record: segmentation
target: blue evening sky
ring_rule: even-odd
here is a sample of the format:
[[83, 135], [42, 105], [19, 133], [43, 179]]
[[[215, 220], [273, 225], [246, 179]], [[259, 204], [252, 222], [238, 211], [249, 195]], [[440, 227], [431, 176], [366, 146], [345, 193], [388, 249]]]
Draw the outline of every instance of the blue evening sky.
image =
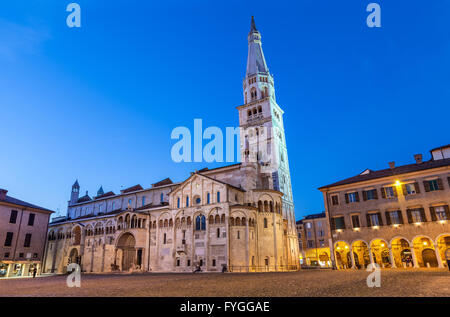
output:
[[359, 173], [366, 168], [384, 169], [390, 160], [400, 164], [412, 163], [415, 153], [424, 153], [427, 160], [431, 148], [449, 143], [450, 93], [450, 1], [387, 0], [379, 1], [382, 11], [382, 27], [374, 30], [366, 26], [366, 5], [372, 1], [355, 0], [349, 1], [309, 0], [297, 1], [184, 1], [78, 0], [82, 11], [82, 28], [73, 30], [66, 26], [68, 0], [14, 0], [0, 3], [0, 130], [1, 142], [0, 169], [0, 187], [8, 189], [11, 196], [65, 213], [72, 183], [79, 179], [82, 195], [87, 190], [93, 196], [99, 187], [117, 192], [121, 189], [138, 183], [145, 187], [168, 176], [175, 181], [182, 181], [194, 170], [205, 166], [214, 167], [224, 164], [173, 163], [169, 152], [175, 141], [170, 139], [171, 130], [179, 125], [192, 128], [194, 118], [202, 118], [204, 126], [228, 127], [238, 125], [237, 106], [242, 105], [242, 79], [245, 74], [248, 33], [252, 14], [262, 35], [264, 53], [270, 70], [274, 74], [278, 104], [285, 110], [284, 120], [297, 218], [324, 210], [323, 199], [318, 187]]

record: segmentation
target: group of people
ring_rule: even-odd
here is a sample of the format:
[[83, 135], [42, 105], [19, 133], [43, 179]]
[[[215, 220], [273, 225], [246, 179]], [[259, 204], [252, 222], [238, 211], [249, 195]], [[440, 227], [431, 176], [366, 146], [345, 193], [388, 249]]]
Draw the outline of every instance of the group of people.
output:
[[[197, 265], [195, 270], [192, 272], [195, 273], [202, 272], [201, 266], [199, 265]], [[222, 273], [228, 272], [227, 271], [227, 265], [223, 265], [222, 268]]]

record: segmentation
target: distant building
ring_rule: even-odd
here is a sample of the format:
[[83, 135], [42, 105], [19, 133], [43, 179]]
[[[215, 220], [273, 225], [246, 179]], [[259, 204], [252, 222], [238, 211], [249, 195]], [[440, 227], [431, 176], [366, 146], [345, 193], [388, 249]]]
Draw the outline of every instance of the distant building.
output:
[[363, 268], [372, 262], [384, 267], [446, 267], [445, 253], [450, 251], [450, 215], [449, 211], [450, 197], [450, 145], [431, 150], [431, 159], [423, 162], [421, 154], [415, 155], [416, 163], [396, 167], [394, 162], [389, 163], [390, 168], [376, 171], [367, 169], [358, 175], [320, 188], [323, 194], [327, 213], [329, 217], [333, 240], [332, 253], [339, 268]]
[[45, 248], [47, 230], [50, 216], [53, 211], [25, 202], [7, 195], [8, 190], [0, 189], [0, 277], [11, 277], [28, 276], [32, 275], [34, 269], [40, 272]]
[[296, 222], [299, 243], [300, 255], [300, 263], [304, 266], [310, 266], [331, 267], [330, 251], [329, 246], [329, 240], [330, 236], [328, 222], [325, 212], [317, 214], [312, 214], [304, 217], [303, 219]]

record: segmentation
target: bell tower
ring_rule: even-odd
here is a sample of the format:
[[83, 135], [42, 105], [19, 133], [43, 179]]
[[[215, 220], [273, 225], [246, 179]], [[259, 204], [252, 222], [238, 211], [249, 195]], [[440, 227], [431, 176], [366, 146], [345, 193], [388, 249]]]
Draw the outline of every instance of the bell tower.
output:
[[71, 196], [69, 203], [69, 206], [74, 204], [78, 201], [79, 197], [79, 193], [80, 187], [77, 179], [76, 182], [72, 185]]
[[257, 188], [278, 190], [283, 192], [283, 217], [288, 220], [289, 227], [295, 230], [295, 221], [293, 200], [283, 119], [284, 112], [276, 101], [273, 75], [269, 71], [262, 48], [261, 35], [256, 28], [254, 17], [252, 17], [250, 31], [247, 38], [248, 42], [248, 52], [246, 73], [243, 83], [243, 94], [244, 104], [238, 107], [239, 115], [241, 146], [241, 161], [244, 165], [248, 162], [255, 162], [257, 166]]

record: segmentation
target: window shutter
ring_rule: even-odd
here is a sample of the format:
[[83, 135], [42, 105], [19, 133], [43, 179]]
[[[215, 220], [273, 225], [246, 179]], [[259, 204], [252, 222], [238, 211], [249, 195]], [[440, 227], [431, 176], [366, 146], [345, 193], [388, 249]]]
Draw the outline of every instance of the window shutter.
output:
[[382, 198], [384, 198], [385, 200], [386, 196], [385, 189], [384, 187], [380, 187], [382, 188], [380, 189], [381, 191]]
[[413, 221], [411, 211], [410, 209], [407, 209], [407, 213], [408, 223], [411, 223], [409, 224], [413, 223]]
[[360, 201], [359, 194], [360, 193], [356, 192], [355, 193], [356, 202], [359, 202]]
[[430, 192], [430, 185], [428, 181], [423, 181], [424, 186], [425, 190], [425, 192]]
[[403, 195], [406, 196], [407, 196], [408, 193], [407, 192], [406, 185], [404, 184], [402, 185]]
[[433, 221], [437, 221], [437, 217], [436, 215], [435, 208], [433, 207], [428, 208], [430, 209], [431, 219]]
[[383, 226], [383, 222], [382, 217], [380, 212], [377, 213], [379, 224], [381, 226]]
[[345, 221], [345, 217], [342, 217], [342, 229], [345, 229], [346, 228]]
[[414, 183], [416, 193], [420, 193], [420, 190], [419, 183], [417, 182]]
[[374, 199], [378, 199], [378, 193], [377, 189], [374, 189]]
[[347, 204], [349, 203], [349, 198], [347, 192], [345, 195], [345, 199]]
[[362, 192], [363, 196], [363, 200], [366, 201], [367, 199], [367, 191], [364, 191]]
[[398, 209], [397, 213], [401, 224], [404, 224], [403, 215], [400, 209], [399, 211]]
[[449, 220], [450, 220], [450, 213], [449, 206], [447, 205], [445, 205], [444, 208], [446, 216], [446, 219]]
[[427, 222], [427, 220], [424, 208], [420, 208], [419, 210], [421, 215], [422, 221], [423, 222]]
[[437, 181], [438, 185], [438, 189], [441, 190], [445, 189], [444, 188], [443, 185], [443, 182], [441, 178], [438, 178]]
[[390, 212], [388, 211], [385, 212], [386, 221], [386, 225], [391, 225]]
[[393, 192], [395, 197], [398, 197], [398, 194], [396, 186], [392, 186]]
[[372, 226], [371, 223], [370, 215], [368, 214], [366, 214], [367, 226], [367, 227], [371, 227]]
[[331, 223], [331, 230], [335, 230], [336, 226], [335, 225], [335, 219], [333, 218], [332, 217], [330, 221]]

